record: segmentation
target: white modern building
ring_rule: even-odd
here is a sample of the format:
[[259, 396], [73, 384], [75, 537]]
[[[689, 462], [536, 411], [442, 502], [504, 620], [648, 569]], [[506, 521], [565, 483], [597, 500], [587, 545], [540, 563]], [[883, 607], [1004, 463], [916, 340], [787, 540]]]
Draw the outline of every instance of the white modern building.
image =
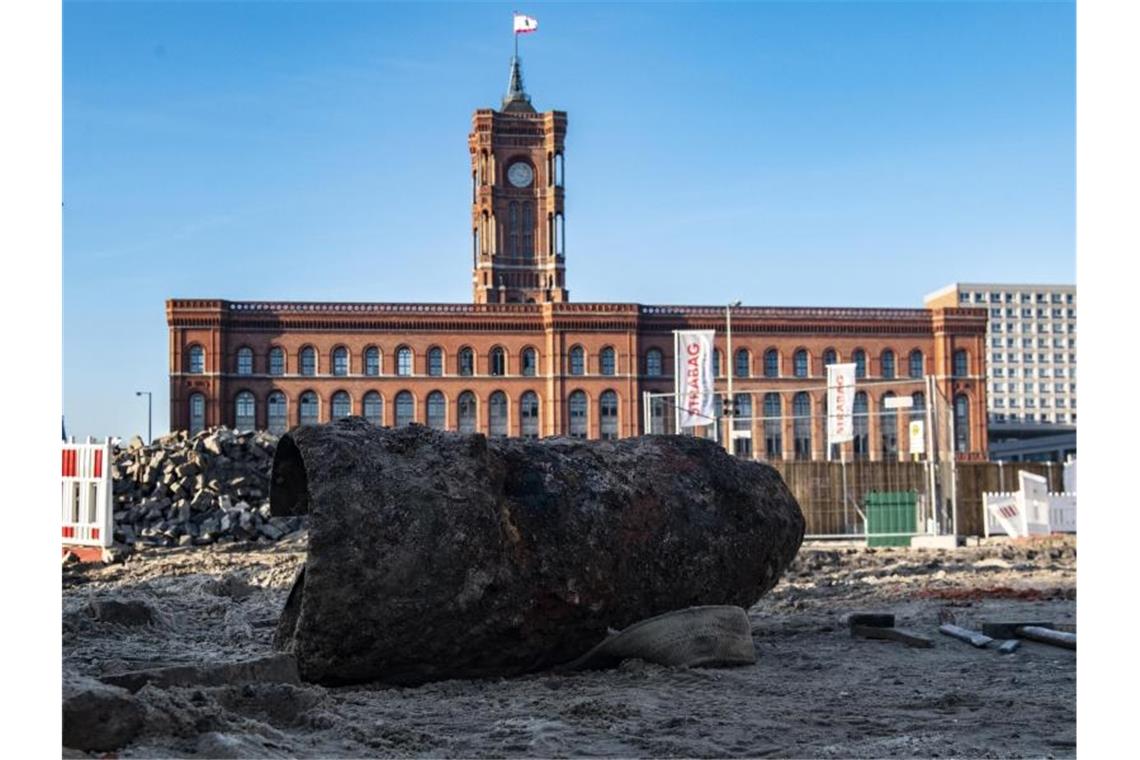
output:
[[993, 459], [1037, 459], [1063, 461], [1076, 453], [1075, 427], [1077, 419], [1076, 320], [1076, 288], [1072, 285], [985, 283], [954, 283], [924, 297], [926, 307], [955, 305], [988, 309], [986, 370], [990, 454]]

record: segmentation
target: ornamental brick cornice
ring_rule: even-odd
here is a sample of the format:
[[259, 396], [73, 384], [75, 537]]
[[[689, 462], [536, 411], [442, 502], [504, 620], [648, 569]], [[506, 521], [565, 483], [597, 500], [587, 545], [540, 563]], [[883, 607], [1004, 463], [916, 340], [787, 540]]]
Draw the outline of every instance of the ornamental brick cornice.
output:
[[[284, 330], [535, 332], [551, 328], [568, 331], [630, 331], [667, 333], [677, 329], [724, 329], [725, 306], [648, 305], [629, 303], [475, 304], [461, 303], [350, 303], [326, 302], [238, 301], [214, 299], [172, 299], [167, 302], [168, 324], [173, 327], [206, 327], [217, 326], [261, 330]], [[987, 318], [984, 308], [915, 309], [740, 306], [732, 308], [733, 330], [742, 335], [820, 334], [905, 335], [929, 334], [933, 330], [965, 334], [985, 334]]]

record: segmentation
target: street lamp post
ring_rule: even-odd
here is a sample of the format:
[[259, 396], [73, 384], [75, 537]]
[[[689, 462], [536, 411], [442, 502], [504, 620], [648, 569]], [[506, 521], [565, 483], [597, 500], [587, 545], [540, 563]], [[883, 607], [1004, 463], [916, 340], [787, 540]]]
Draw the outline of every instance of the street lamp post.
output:
[[147, 446], [152, 442], [152, 393], [149, 391], [136, 391], [136, 397], [145, 395], [148, 400], [148, 425]]
[[723, 405], [722, 412], [725, 422], [725, 448], [728, 453], [732, 454], [732, 447], [733, 417], [735, 413], [735, 407], [733, 391], [734, 357], [732, 349], [731, 316], [731, 309], [742, 305], [739, 300], [726, 305], [726, 361], [727, 383], [727, 399]]

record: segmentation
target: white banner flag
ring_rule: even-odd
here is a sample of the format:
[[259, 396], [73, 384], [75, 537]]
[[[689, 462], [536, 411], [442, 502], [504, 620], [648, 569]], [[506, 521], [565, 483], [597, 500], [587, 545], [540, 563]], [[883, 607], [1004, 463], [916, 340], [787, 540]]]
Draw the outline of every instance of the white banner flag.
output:
[[855, 389], [855, 363], [833, 364], [827, 366], [828, 398], [828, 425], [827, 432], [829, 445], [853, 440], [853, 405]]
[[678, 423], [679, 428], [707, 425], [715, 421], [715, 407], [712, 358], [713, 354], [714, 330], [701, 331], [675, 331], [675, 387]]
[[514, 32], [517, 34], [534, 32], [538, 27], [538, 23], [536, 19], [522, 14], [514, 14], [513, 20]]

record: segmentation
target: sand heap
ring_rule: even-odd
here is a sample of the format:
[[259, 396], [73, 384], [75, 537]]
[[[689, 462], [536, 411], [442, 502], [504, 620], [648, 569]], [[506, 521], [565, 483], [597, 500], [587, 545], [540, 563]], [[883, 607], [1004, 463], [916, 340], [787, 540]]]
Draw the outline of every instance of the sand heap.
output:
[[240, 432], [220, 426], [189, 437], [185, 432], [172, 433], [147, 446], [136, 436], [126, 448], [116, 449], [112, 470], [114, 501], [115, 540], [130, 547], [203, 545], [221, 541], [276, 541], [303, 528], [302, 518], [269, 516], [269, 475], [278, 437], [265, 432]]

